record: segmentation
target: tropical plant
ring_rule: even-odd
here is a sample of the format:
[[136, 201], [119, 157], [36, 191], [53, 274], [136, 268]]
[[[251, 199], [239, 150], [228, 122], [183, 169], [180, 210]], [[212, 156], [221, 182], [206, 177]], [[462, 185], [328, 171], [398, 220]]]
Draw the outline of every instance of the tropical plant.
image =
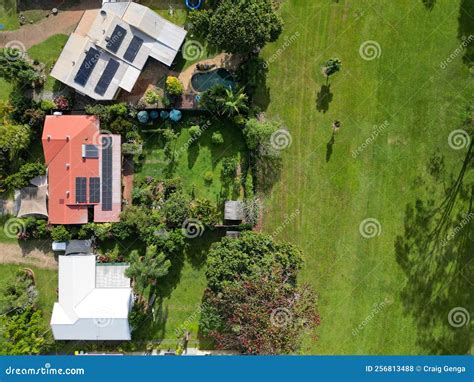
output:
[[224, 139], [222, 133], [220, 132], [214, 132], [211, 137], [211, 142], [216, 145], [220, 145], [224, 143]]
[[61, 225], [55, 225], [51, 230], [51, 236], [52, 240], [57, 241], [67, 241], [71, 239], [71, 235], [69, 231], [67, 230], [65, 226]]
[[226, 115], [230, 117], [244, 113], [248, 111], [248, 97], [243, 91], [243, 89], [241, 89], [236, 92], [230, 89], [225, 88], [225, 97], [219, 98], [218, 99], [220, 106], [221, 113]]
[[168, 76], [166, 82], [166, 93], [172, 96], [180, 96], [184, 91], [184, 87], [180, 80], [176, 77], [172, 76]]
[[29, 185], [30, 180], [37, 176], [46, 174], [46, 168], [43, 163], [35, 162], [27, 163], [20, 167], [18, 172], [9, 176], [5, 180], [5, 186], [11, 190], [20, 189]]
[[156, 245], [151, 245], [147, 247], [145, 255], [141, 256], [137, 250], [132, 251], [130, 255], [130, 266], [126, 271], [126, 276], [132, 278], [134, 281], [138, 290], [143, 291], [148, 285], [154, 285], [159, 278], [167, 275], [171, 266], [170, 260], [166, 259], [166, 255], [162, 252], [158, 252]]
[[157, 104], [161, 99], [160, 95], [155, 91], [151, 89], [150, 89], [146, 91], [145, 96], [145, 101], [149, 104]]
[[341, 60], [337, 58], [331, 58], [333, 59], [329, 59], [325, 64], [324, 71], [325, 75], [329, 77], [339, 71], [340, 71], [342, 64]]

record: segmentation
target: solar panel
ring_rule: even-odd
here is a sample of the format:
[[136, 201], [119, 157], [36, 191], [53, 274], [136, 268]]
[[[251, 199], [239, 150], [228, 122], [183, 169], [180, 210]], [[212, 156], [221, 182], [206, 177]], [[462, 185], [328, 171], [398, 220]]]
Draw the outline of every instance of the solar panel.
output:
[[119, 62], [113, 59], [110, 59], [96, 86], [95, 88], [95, 92], [100, 95], [104, 95], [107, 90], [107, 89], [115, 75], [119, 67]]
[[112, 137], [102, 137], [102, 211], [112, 211]]
[[143, 43], [143, 41], [141, 38], [134, 36], [129, 45], [124, 55], [124, 59], [130, 62], [133, 62], [141, 47]]
[[125, 36], [127, 32], [124, 28], [118, 25], [116, 25], [113, 32], [108, 41], [106, 46], [111, 52], [116, 53], [122, 43]]
[[100, 56], [100, 52], [96, 49], [90, 48], [87, 53], [73, 81], [80, 85], [85, 86], [98, 60]]
[[86, 144], [82, 146], [82, 157], [85, 158], [98, 158], [99, 156], [99, 154], [98, 147], [95, 145]]
[[76, 188], [75, 192], [76, 198], [76, 203], [86, 203], [87, 201], [86, 196], [87, 178], [83, 177], [76, 177]]
[[89, 202], [92, 203], [99, 203], [100, 201], [100, 178], [96, 177], [91, 177], [89, 180]]

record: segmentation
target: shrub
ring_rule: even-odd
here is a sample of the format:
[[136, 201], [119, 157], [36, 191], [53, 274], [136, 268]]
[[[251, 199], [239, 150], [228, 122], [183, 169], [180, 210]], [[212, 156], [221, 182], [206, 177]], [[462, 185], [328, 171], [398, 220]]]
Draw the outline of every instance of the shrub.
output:
[[138, 113], [137, 117], [140, 123], [145, 124], [147, 124], [149, 120], [149, 115], [147, 111], [145, 110], [143, 110]]
[[166, 91], [169, 95], [174, 96], [178, 96], [184, 93], [184, 87], [180, 80], [176, 77], [172, 76], [168, 76], [166, 82]]
[[150, 89], [146, 91], [145, 96], [145, 101], [149, 104], [155, 104], [159, 103], [161, 99], [160, 95], [155, 91]]
[[234, 178], [237, 172], [238, 158], [234, 156], [232, 157], [225, 157], [222, 162], [222, 176], [225, 178]]
[[69, 109], [69, 100], [64, 96], [59, 96], [54, 99], [54, 103], [55, 103], [57, 109], [61, 110], [65, 110]]
[[55, 108], [56, 105], [55, 104], [52, 100], [42, 100], [40, 106], [43, 111], [50, 111]]
[[192, 139], [199, 137], [202, 134], [200, 126], [196, 125], [189, 127], [189, 133]]
[[213, 179], [213, 173], [212, 171], [208, 171], [204, 174], [204, 178], [205, 182], [209, 184], [212, 183]]
[[51, 233], [51, 237], [53, 241], [67, 241], [71, 239], [71, 235], [69, 231], [67, 230], [65, 226], [61, 225], [57, 225], [52, 228]]
[[28, 163], [22, 166], [17, 173], [9, 176], [5, 179], [5, 184], [8, 189], [20, 189], [29, 185], [30, 180], [39, 175], [45, 175], [46, 169], [44, 165], [38, 162], [34, 162], [32, 163]]
[[221, 133], [219, 132], [214, 132], [212, 135], [211, 139], [212, 143], [216, 145], [220, 145], [224, 143], [224, 139]]

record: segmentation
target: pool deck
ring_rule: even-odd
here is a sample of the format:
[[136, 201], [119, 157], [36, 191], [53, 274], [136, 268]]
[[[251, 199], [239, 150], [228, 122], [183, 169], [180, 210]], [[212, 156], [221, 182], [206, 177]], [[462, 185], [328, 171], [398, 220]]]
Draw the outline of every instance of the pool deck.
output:
[[214, 65], [218, 68], [224, 68], [231, 72], [235, 72], [237, 70], [238, 66], [242, 60], [241, 56], [225, 53], [221, 53], [213, 58], [200, 61], [192, 65], [183, 71], [179, 74], [178, 79], [182, 82], [185, 89], [185, 93], [194, 93], [194, 90], [192, 89], [191, 80], [192, 76], [197, 70], [197, 64], [203, 64]]

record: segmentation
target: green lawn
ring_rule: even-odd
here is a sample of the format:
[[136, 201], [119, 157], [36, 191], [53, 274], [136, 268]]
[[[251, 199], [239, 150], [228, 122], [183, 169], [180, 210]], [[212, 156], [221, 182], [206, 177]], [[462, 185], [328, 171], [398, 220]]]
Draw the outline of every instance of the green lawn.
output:
[[[33, 59], [41, 62], [46, 65], [46, 70], [48, 74], [52, 68], [55, 62], [59, 56], [62, 50], [68, 39], [68, 35], [59, 34], [49, 37], [48, 39], [37, 45], [32, 46], [28, 51], [28, 55]], [[44, 89], [48, 91], [58, 90], [64, 86], [60, 82], [48, 75], [46, 81], [44, 85]]]
[[[234, 155], [240, 158], [245, 146], [240, 128], [225, 122], [212, 122], [209, 128], [206, 128], [200, 138], [190, 145], [188, 143], [191, 139], [188, 128], [192, 125], [185, 117], [176, 129], [179, 133], [179, 137], [173, 144], [173, 150], [179, 154], [178, 159], [174, 165], [168, 165], [163, 150], [163, 140], [159, 132], [143, 133], [144, 143], [145, 162], [140, 173], [141, 176], [152, 176], [160, 178], [181, 177], [186, 190], [190, 193], [194, 191], [195, 196], [209, 199], [217, 204], [221, 203], [223, 198], [236, 197], [240, 196], [233, 191], [232, 186], [227, 184], [221, 179], [222, 159]], [[224, 138], [224, 144], [216, 146], [211, 141], [212, 134], [219, 130]], [[213, 172], [213, 179], [211, 183], [205, 182], [204, 175], [209, 171]]]
[[[281, 180], [265, 199], [264, 230], [271, 233], [285, 221], [286, 216], [299, 209], [300, 214], [285, 227], [279, 238], [296, 243], [303, 249], [306, 262], [301, 279], [312, 284], [319, 295], [319, 305], [322, 322], [316, 334], [319, 340], [307, 339], [302, 352], [316, 354], [425, 354], [429, 352], [448, 353], [455, 350], [445, 348], [443, 343], [434, 343], [431, 350], [424, 348], [419, 341], [430, 328], [403, 308], [410, 307], [409, 297], [402, 295], [407, 279], [396, 261], [394, 243], [397, 235], [403, 235], [406, 204], [427, 196], [415, 185], [438, 186], [427, 173], [427, 163], [434, 152], [443, 155], [447, 172], [457, 172], [466, 152], [451, 149], [448, 144], [448, 134], [460, 126], [462, 112], [473, 89], [472, 77], [460, 54], [443, 70], [439, 64], [459, 47], [458, 28], [465, 31], [466, 25], [459, 26], [460, 1], [437, 1], [430, 12], [420, 0], [401, 0], [393, 2], [357, 1], [290, 0], [283, 3], [281, 11], [286, 25], [283, 36], [264, 50], [263, 55], [269, 62], [268, 84], [271, 95], [258, 99], [269, 116], [282, 119], [292, 134], [292, 146], [285, 151]], [[329, 80], [329, 92], [321, 72], [322, 64], [330, 57], [339, 57], [343, 63], [342, 71]], [[381, 224], [381, 235], [368, 240], [359, 234], [359, 225], [365, 218], [376, 218]], [[359, 47], [367, 40], [375, 40], [381, 47], [381, 56], [370, 61], [361, 58]], [[381, 126], [386, 120], [389, 125], [354, 159], [352, 153], [370, 137], [374, 126]], [[342, 129], [331, 143], [331, 123], [337, 119], [342, 121]], [[432, 320], [446, 324], [449, 307], [445, 307], [446, 311]], [[372, 313], [372, 317], [355, 336], [351, 333]], [[374, 315], [374, 306], [386, 300], [392, 301]], [[473, 26], [472, 13], [463, 17]], [[284, 45], [286, 37], [291, 42]]]
[[19, 21], [17, 15], [16, 8], [17, 0], [3, 0], [0, 4], [0, 22], [3, 26], [3, 30], [13, 30], [19, 28]]
[[0, 100], [4, 101], [8, 100], [10, 94], [13, 89], [13, 87], [11, 83], [2, 78], [0, 78]]
[[5, 287], [14, 277], [17, 270], [27, 268], [32, 269], [35, 275], [37, 288], [39, 293], [38, 300], [39, 308], [43, 311], [43, 315], [46, 325], [49, 327], [50, 320], [54, 302], [57, 300], [56, 291], [58, 285], [57, 278], [57, 271], [42, 269], [27, 265], [0, 264], [0, 294]]

